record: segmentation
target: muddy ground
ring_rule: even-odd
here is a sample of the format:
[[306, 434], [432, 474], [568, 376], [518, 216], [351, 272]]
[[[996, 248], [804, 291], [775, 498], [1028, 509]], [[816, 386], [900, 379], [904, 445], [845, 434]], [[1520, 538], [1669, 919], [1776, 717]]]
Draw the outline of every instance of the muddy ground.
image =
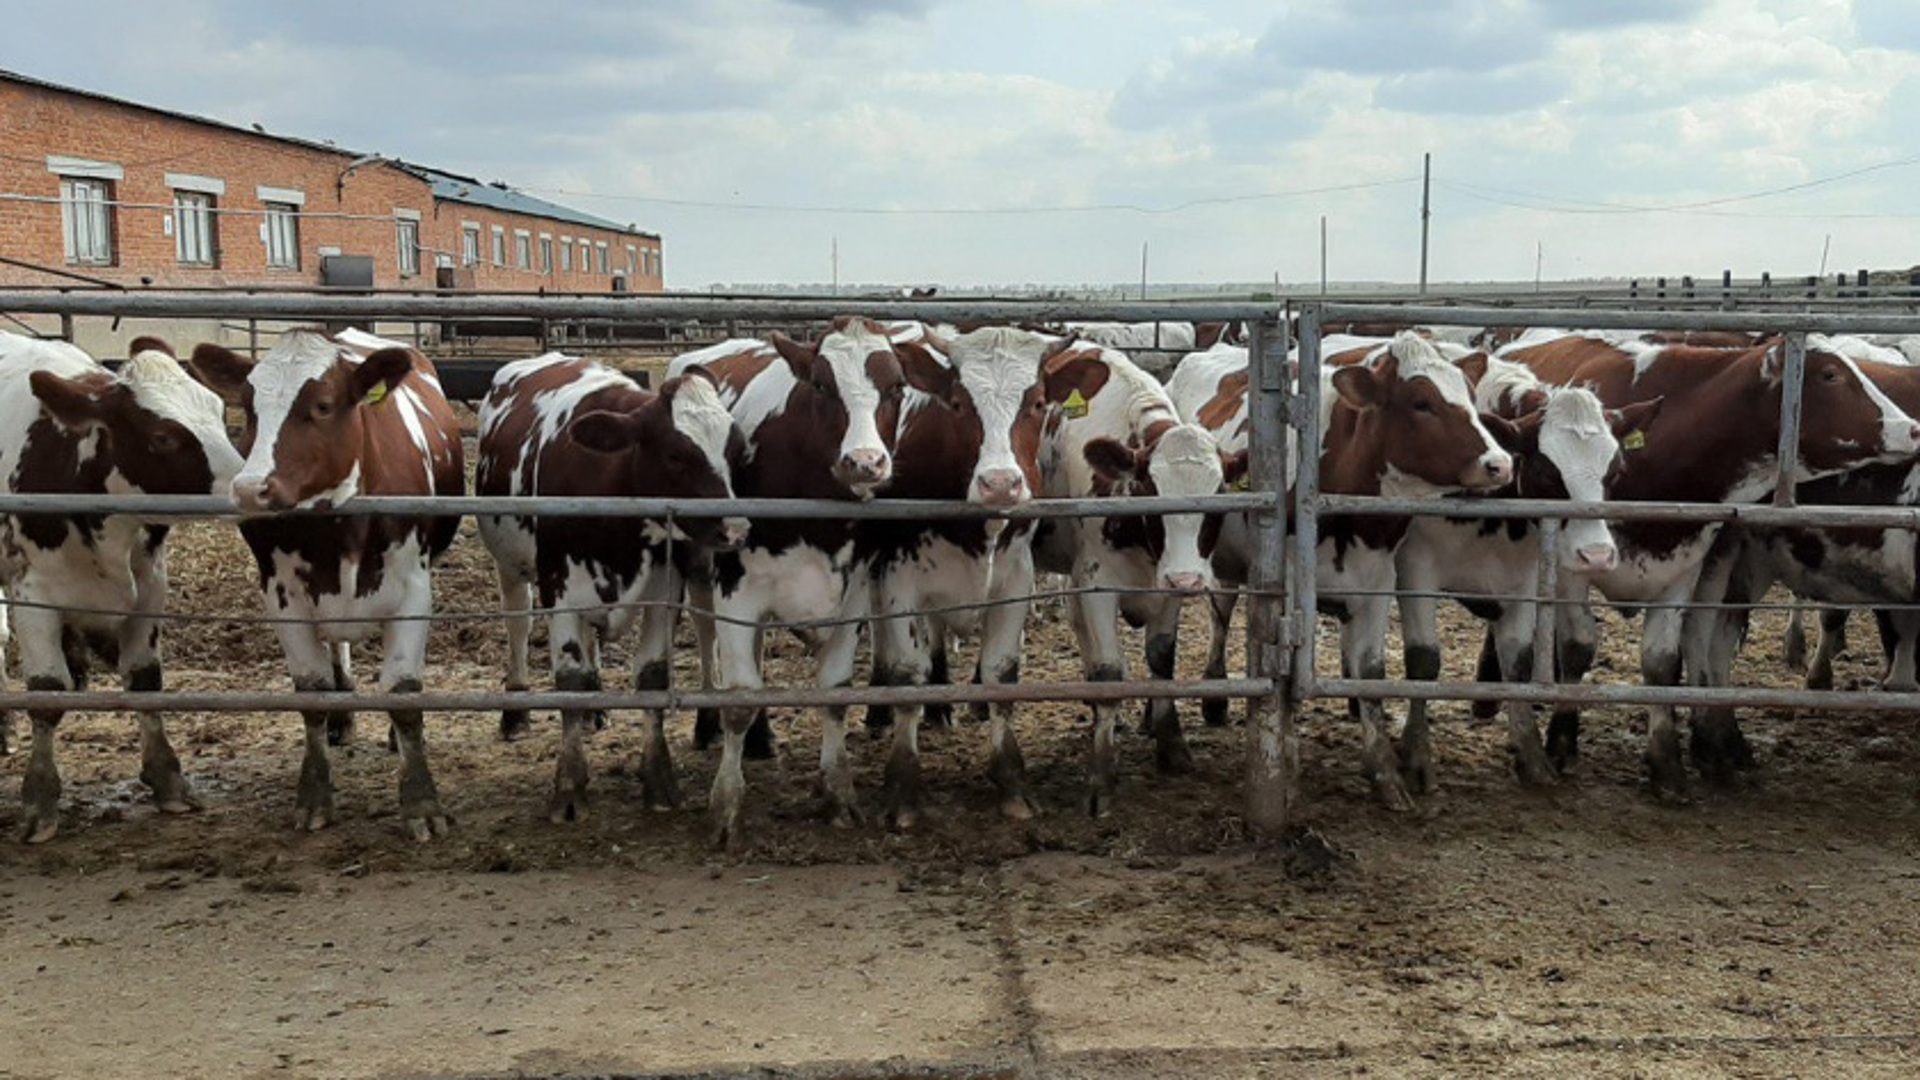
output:
[[[1080, 707], [1023, 706], [1023, 745], [1044, 815], [1023, 824], [999, 819], [984, 765], [984, 729], [967, 724], [923, 737], [933, 814], [912, 834], [826, 827], [814, 818], [815, 723], [791, 710], [778, 716], [779, 758], [749, 766], [751, 845], [739, 858], [712, 851], [703, 807], [715, 760], [690, 748], [690, 717], [670, 726], [688, 805], [662, 814], [640, 808], [637, 724], [622, 716], [592, 740], [594, 814], [566, 827], [544, 819], [557, 724], [542, 716], [531, 738], [503, 745], [485, 714], [430, 716], [430, 755], [455, 832], [426, 846], [405, 839], [395, 817], [395, 764], [372, 717], [335, 761], [339, 824], [315, 836], [290, 830], [300, 725], [290, 714], [175, 716], [171, 732], [206, 809], [166, 818], [144, 800], [132, 717], [72, 716], [60, 729], [67, 812], [60, 837], [41, 848], [0, 842], [0, 1077], [303, 1076], [323, 1077], [668, 1074], [1140, 1076], [1264, 1075], [1911, 1076], [1920, 1060], [1916, 734], [1904, 716], [1750, 714], [1759, 767], [1744, 786], [1675, 809], [1645, 796], [1638, 759], [1645, 716], [1621, 709], [1591, 715], [1581, 773], [1550, 791], [1520, 790], [1509, 773], [1501, 729], [1450, 703], [1437, 709], [1438, 792], [1407, 817], [1379, 809], [1359, 775], [1356, 730], [1341, 708], [1317, 708], [1302, 719], [1304, 824], [1323, 840], [1285, 856], [1249, 852], [1239, 822], [1242, 729], [1204, 729], [1187, 706], [1196, 774], [1156, 777], [1147, 739], [1127, 736], [1119, 809], [1100, 821], [1080, 813], [1088, 734]], [[271, 635], [255, 627], [187, 625], [170, 632], [168, 679], [174, 689], [278, 688], [287, 684]], [[252, 614], [250, 560], [230, 526], [181, 527], [171, 552], [177, 611]], [[505, 636], [492, 621], [436, 629], [430, 689], [497, 687]], [[469, 525], [436, 579], [444, 610], [485, 611], [495, 602], [488, 562]], [[1071, 635], [1057, 609], [1034, 618], [1026, 667], [1035, 680], [1078, 676]], [[1784, 686], [1777, 619], [1763, 619], [1739, 675]], [[1598, 680], [1634, 673], [1631, 627], [1610, 614]], [[0, 760], [0, 828], [12, 832], [24, 753]], [[1451, 612], [1447, 667], [1464, 678], [1478, 633]], [[1869, 681], [1871, 629], [1860, 620], [1840, 684]], [[881, 753], [856, 736], [862, 791], [877, 812]], [[794, 643], [780, 641], [769, 682], [803, 682]], [[1180, 669], [1197, 675], [1205, 628], [1192, 612]]]

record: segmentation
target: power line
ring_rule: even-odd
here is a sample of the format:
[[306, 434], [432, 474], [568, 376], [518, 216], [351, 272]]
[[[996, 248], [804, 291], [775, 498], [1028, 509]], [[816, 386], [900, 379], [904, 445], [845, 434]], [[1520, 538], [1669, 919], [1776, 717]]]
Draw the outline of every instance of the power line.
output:
[[839, 206], [725, 202], [644, 195], [607, 193], [564, 188], [514, 187], [517, 192], [693, 208], [783, 213], [894, 216], [960, 216], [1073, 214], [1125, 212], [1147, 215], [1174, 214], [1206, 207], [1373, 189], [1409, 184], [1419, 181], [1418, 175], [1388, 179], [1276, 191], [1196, 198], [1165, 206], [1148, 206], [1132, 203], [1014, 207], [907, 207]]
[[1625, 204], [1506, 188], [1453, 179], [1443, 179], [1439, 182], [1463, 195], [1486, 202], [1546, 213], [1613, 215], [1684, 213], [1741, 218], [1778, 219], [1884, 218], [1897, 219], [1920, 217], [1920, 214], [1903, 212], [1856, 212], [1728, 211], [1715, 208], [1813, 189], [1886, 170], [1920, 165], [1920, 155], [1879, 163], [1815, 179], [1742, 194], [1663, 205]]

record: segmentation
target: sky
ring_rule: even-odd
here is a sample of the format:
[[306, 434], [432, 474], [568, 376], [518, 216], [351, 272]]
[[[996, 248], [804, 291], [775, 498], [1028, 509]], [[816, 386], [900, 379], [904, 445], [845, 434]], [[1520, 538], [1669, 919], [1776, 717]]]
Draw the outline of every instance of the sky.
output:
[[672, 0], [330, 0], [147, 0], [139, 2], [0, 0], [0, 66], [69, 85], [477, 175], [663, 235], [669, 289], [816, 283], [847, 283], [1010, 285], [1138, 282], [1143, 253], [1153, 282], [1317, 282], [1323, 215], [1333, 281], [1411, 281], [1418, 275], [1422, 154], [1432, 154], [1431, 280], [1441, 282], [1670, 275], [1796, 275], [1832, 271], [1920, 262], [1920, 0]]

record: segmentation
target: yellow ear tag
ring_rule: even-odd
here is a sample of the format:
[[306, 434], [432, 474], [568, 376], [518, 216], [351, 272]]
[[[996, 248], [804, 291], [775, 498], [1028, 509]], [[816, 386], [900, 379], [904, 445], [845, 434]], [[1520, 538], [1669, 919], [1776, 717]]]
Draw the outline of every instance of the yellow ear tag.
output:
[[1081, 418], [1087, 416], [1089, 409], [1088, 402], [1076, 387], [1070, 394], [1063, 403], [1062, 409], [1063, 415], [1069, 418]]
[[1231, 491], [1240, 492], [1244, 492], [1250, 489], [1250, 473], [1244, 472], [1234, 481], [1230, 488]]
[[387, 398], [388, 388], [386, 382], [380, 382], [370, 389], [363, 400], [365, 405], [378, 405]]
[[1635, 451], [1643, 449], [1646, 445], [1646, 436], [1644, 432], [1639, 430], [1634, 430], [1625, 435], [1621, 440], [1621, 448], [1626, 451]]

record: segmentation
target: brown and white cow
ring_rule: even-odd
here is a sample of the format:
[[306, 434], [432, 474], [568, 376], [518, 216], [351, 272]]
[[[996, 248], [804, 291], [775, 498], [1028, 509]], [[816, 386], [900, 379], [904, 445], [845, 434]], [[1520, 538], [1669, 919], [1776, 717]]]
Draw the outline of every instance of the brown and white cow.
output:
[[[732, 465], [744, 454], [744, 443], [707, 373], [698, 367], [650, 392], [612, 368], [551, 352], [501, 367], [481, 408], [476, 490], [479, 495], [699, 498], [730, 498]], [[622, 636], [636, 621], [642, 629], [634, 657], [634, 685], [643, 690], [669, 687], [672, 636], [688, 563], [700, 549], [738, 546], [748, 530], [744, 518], [666, 521], [635, 518], [519, 517], [482, 515], [478, 523], [481, 537], [495, 561], [509, 633], [508, 690], [526, 690], [531, 595], [536, 582], [542, 607], [551, 608], [549, 635], [555, 686], [566, 691], [600, 690], [599, 643]], [[549, 814], [556, 823], [585, 818], [588, 772], [584, 743], [594, 713], [579, 710], [566, 712]], [[679, 800], [660, 710], [649, 711], [641, 765], [646, 800], [651, 807], [674, 806]], [[524, 710], [502, 713], [501, 736], [510, 738], [526, 730]]]
[[[1076, 343], [1047, 360], [1041, 377], [1049, 413], [1040, 455], [1047, 497], [1189, 496], [1218, 494], [1244, 461], [1224, 462], [1213, 437], [1203, 426], [1182, 422], [1163, 386], [1121, 352], [1104, 346]], [[1154, 678], [1173, 676], [1173, 640], [1183, 596], [1201, 594], [1215, 583], [1209, 557], [1216, 531], [1201, 513], [1163, 516], [1092, 518], [1042, 523], [1033, 546], [1038, 568], [1068, 575], [1076, 593], [1070, 608], [1086, 679], [1095, 682], [1125, 678], [1117, 621], [1121, 616], [1147, 629], [1147, 665]], [[1092, 703], [1095, 724], [1087, 808], [1097, 816], [1110, 810], [1116, 786], [1115, 702]], [[1159, 698], [1148, 704], [1148, 726], [1156, 741], [1156, 763], [1164, 772], [1186, 771], [1192, 764], [1170, 702]]]
[[[211, 344], [197, 347], [190, 362], [202, 380], [245, 410], [244, 466], [232, 482], [233, 497], [242, 511], [264, 514], [297, 508], [327, 509], [359, 496], [460, 495], [464, 490], [464, 465], [458, 425], [429, 360], [408, 348], [359, 335], [342, 342], [315, 330], [289, 330], [258, 362]], [[459, 523], [456, 516], [300, 516], [245, 519], [239, 527], [255, 557], [264, 608], [275, 624], [297, 691], [351, 690], [346, 651], [349, 643], [379, 633], [384, 641], [379, 691], [399, 694], [421, 690], [432, 603], [430, 566], [451, 544]], [[427, 762], [421, 711], [401, 708], [389, 713], [402, 758], [398, 800], [403, 823], [413, 838], [424, 841], [450, 827]], [[296, 826], [315, 831], [332, 821], [335, 810], [326, 744], [346, 738], [350, 717], [308, 710], [305, 719], [305, 750], [296, 802]]]
[[[885, 329], [867, 319], [842, 317], [817, 344], [801, 344], [776, 333], [771, 342], [737, 341], [676, 358], [668, 373], [677, 376], [697, 364], [710, 370], [747, 444], [733, 475], [739, 496], [866, 500], [894, 476], [893, 449], [906, 388], [900, 353]], [[819, 686], [850, 684], [858, 639], [858, 622], [870, 614], [871, 581], [856, 553], [857, 523], [850, 520], [768, 520], [755, 521], [744, 546], [715, 554], [708, 574], [694, 579], [689, 590], [704, 671], [711, 686], [760, 688], [760, 624], [766, 620], [844, 620], [813, 638], [813, 659]], [[742, 764], [755, 709], [719, 709], [724, 749], [710, 799], [717, 843], [741, 845], [745, 782]], [[845, 753], [845, 708], [831, 708], [823, 715], [821, 765], [828, 812], [841, 822], [857, 815], [851, 768]]]
[[[895, 449], [895, 471], [883, 498], [965, 500], [1001, 509], [1024, 505], [1041, 490], [1040, 444], [1047, 407], [1039, 382], [1044, 360], [1065, 345], [1057, 339], [1021, 329], [981, 328], [944, 342], [950, 366], [922, 348], [902, 347], [910, 389], [903, 407]], [[936, 676], [930, 644], [977, 625], [981, 628], [980, 680], [1002, 685], [1018, 680], [1026, 614], [1034, 578], [1031, 522], [873, 520], [860, 523], [856, 555], [872, 577], [875, 613], [873, 653], [876, 685], [924, 685]], [[921, 794], [917, 733], [923, 710], [913, 705], [893, 709], [893, 747], [886, 771], [886, 816], [889, 824], [909, 828], [920, 814]], [[1019, 819], [1036, 810], [1027, 790], [1009, 702], [992, 706], [989, 775], [1000, 789], [1002, 812]], [[982, 602], [998, 601], [984, 612], [919, 617], [920, 609]]]
[[[1320, 486], [1328, 494], [1435, 497], [1462, 490], [1489, 491], [1508, 483], [1513, 474], [1513, 460], [1488, 428], [1489, 421], [1506, 432], [1503, 420], [1483, 420], [1472, 398], [1468, 377], [1422, 336], [1404, 332], [1389, 341], [1355, 345], [1329, 340], [1327, 362], [1322, 368]], [[1407, 518], [1333, 515], [1321, 518], [1315, 577], [1322, 611], [1340, 619], [1342, 671], [1359, 678], [1384, 678], [1386, 637], [1396, 576], [1395, 555], [1410, 525]], [[1243, 453], [1247, 350], [1223, 346], [1185, 358], [1171, 388], [1183, 411]], [[1382, 802], [1398, 811], [1413, 807], [1378, 699], [1360, 703], [1364, 768]], [[1241, 583], [1250, 579], [1251, 540], [1244, 515], [1227, 515], [1212, 563], [1222, 580]], [[1216, 641], [1208, 674], [1224, 674], [1224, 634], [1232, 609], [1231, 597], [1222, 593], [1213, 600]]]
[[[116, 376], [74, 345], [0, 332], [0, 489], [11, 494], [220, 494], [242, 464], [228, 440], [220, 400], [188, 377], [165, 344], [148, 337], [133, 341], [130, 360]], [[28, 690], [72, 690], [84, 682], [89, 652], [116, 666], [127, 691], [157, 691], [163, 687], [158, 635], [168, 593], [164, 546], [169, 527], [128, 515], [0, 516], [0, 583], [15, 606], [10, 622]], [[61, 710], [33, 710], [31, 753], [23, 779], [21, 837], [32, 844], [50, 840], [58, 831], [61, 782], [55, 761], [55, 738]], [[198, 806], [157, 712], [140, 716], [143, 779], [163, 812], [182, 812]]]
[[[1498, 355], [1527, 365], [1549, 383], [1588, 386], [1611, 409], [1664, 397], [1663, 420], [1625, 455], [1626, 467], [1615, 481], [1611, 497], [1623, 501], [1750, 502], [1767, 495], [1776, 483], [1784, 350], [1778, 339], [1745, 349], [1621, 342], [1600, 334], [1569, 334], [1542, 341], [1526, 336]], [[1593, 587], [1614, 603], [1648, 606], [1641, 646], [1642, 678], [1650, 685], [1677, 685], [1682, 661], [1683, 604], [1694, 596], [1705, 559], [1719, 532], [1718, 524], [1638, 521], [1613, 526], [1621, 557], [1611, 571], [1562, 575], [1562, 598], [1584, 601]], [[1812, 346], [1807, 353], [1803, 428], [1794, 475], [1804, 480], [1840, 473], [1872, 462], [1902, 460], [1920, 450], [1920, 425], [1863, 374], [1858, 362]], [[1672, 707], [1651, 705], [1646, 757], [1655, 794], [1678, 795], [1686, 785]], [[1591, 610], [1563, 604], [1558, 660], [1562, 677], [1578, 681], [1594, 656], [1595, 627]], [[1577, 758], [1578, 710], [1556, 708], [1548, 736], [1548, 754], [1563, 771]], [[1708, 668], [1705, 640], [1686, 641], [1694, 679], [1703, 679]]]

